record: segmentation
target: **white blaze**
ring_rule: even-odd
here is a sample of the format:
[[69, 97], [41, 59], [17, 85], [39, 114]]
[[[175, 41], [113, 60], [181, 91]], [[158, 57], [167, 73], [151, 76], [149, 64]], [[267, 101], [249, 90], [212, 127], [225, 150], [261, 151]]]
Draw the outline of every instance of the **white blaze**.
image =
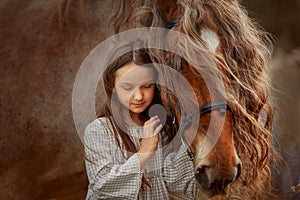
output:
[[218, 47], [220, 42], [218, 37], [216, 33], [209, 29], [205, 29], [201, 30], [201, 36], [202, 40], [206, 43], [207, 47], [211, 52], [215, 52], [217, 48]]

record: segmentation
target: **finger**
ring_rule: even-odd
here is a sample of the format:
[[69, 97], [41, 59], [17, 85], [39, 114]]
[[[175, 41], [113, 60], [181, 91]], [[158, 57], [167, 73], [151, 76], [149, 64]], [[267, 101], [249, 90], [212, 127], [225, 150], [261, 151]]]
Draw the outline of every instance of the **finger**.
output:
[[160, 121], [160, 119], [156, 118], [152, 118], [149, 122], [149, 119], [146, 123], [145, 121], [144, 128], [149, 128], [150, 131], [152, 128], [152, 133], [154, 131], [154, 127], [157, 126], [157, 125]]
[[151, 125], [153, 127], [159, 123], [160, 121], [160, 119], [158, 118], [154, 118], [156, 119], [153, 119], [149, 125]]
[[154, 116], [152, 117], [143, 124], [146, 125], [147, 125], [151, 123], [151, 122], [156, 120], [157, 118], [158, 120], [158, 116]]
[[163, 126], [161, 123], [159, 126], [157, 126], [154, 132], [154, 135], [158, 134], [161, 130], [162, 130]]
[[144, 127], [143, 138], [147, 138], [155, 136], [155, 135], [162, 129], [157, 127], [151, 126], [146, 126], [148, 127]]
[[[143, 137], [146, 138], [151, 137], [155, 135], [155, 131], [157, 127], [158, 123], [159, 125], [160, 119], [159, 120], [158, 116], [153, 116], [155, 117], [151, 117], [148, 121], [145, 122], [144, 126], [144, 130]], [[158, 130], [157, 134], [159, 132]]]
[[157, 128], [160, 122], [160, 119], [156, 119], [153, 121], [148, 125], [147, 125], [149, 133], [151, 134], [149, 135], [153, 135], [156, 128], [156, 126]]
[[152, 126], [150, 125], [152, 124], [146, 124], [148, 125], [144, 125], [143, 130], [143, 136], [144, 138], [151, 137], [152, 136], [154, 131]]
[[151, 122], [159, 118], [157, 117], [159, 116], [154, 116], [150, 118], [150, 120]]

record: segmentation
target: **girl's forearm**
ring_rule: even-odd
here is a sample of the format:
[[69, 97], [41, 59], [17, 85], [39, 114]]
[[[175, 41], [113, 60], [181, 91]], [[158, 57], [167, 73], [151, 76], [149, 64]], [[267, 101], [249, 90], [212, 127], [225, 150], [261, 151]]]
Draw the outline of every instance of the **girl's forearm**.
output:
[[138, 150], [137, 154], [140, 164], [140, 168], [143, 169], [143, 168], [148, 161], [153, 155], [155, 152], [148, 152], [146, 153], [139, 151]]

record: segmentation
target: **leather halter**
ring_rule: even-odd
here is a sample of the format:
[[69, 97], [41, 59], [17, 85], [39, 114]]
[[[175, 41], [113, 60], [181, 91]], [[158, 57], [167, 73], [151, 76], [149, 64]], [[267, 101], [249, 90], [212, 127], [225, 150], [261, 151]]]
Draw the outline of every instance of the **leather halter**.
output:
[[[225, 100], [214, 100], [207, 103], [203, 105], [197, 110], [191, 113], [187, 113], [183, 111], [180, 110], [180, 103], [177, 97], [172, 93], [171, 94], [171, 95], [175, 102], [175, 106], [180, 112], [181, 119], [181, 123], [180, 126], [179, 126], [175, 113], [174, 109], [171, 104], [170, 96], [168, 95], [167, 94], [168, 105], [168, 109], [170, 113], [171, 116], [170, 116], [173, 121], [172, 123], [174, 127], [177, 134], [180, 134], [182, 143], [185, 147], [187, 149], [188, 157], [189, 155], [191, 161], [195, 159], [195, 155], [192, 151], [189, 144], [185, 138], [184, 136], [184, 132], [191, 124], [194, 117], [200, 114], [200, 118], [201, 117], [210, 113], [213, 111], [219, 111], [222, 115], [226, 113], [227, 110], [230, 110], [230, 108]], [[175, 90], [174, 87], [173, 82], [174, 81], [170, 80], [170, 87], [172, 92], [176, 91]]]
[[[213, 111], [219, 111], [222, 115], [226, 113], [227, 110], [230, 110], [230, 108], [225, 100], [215, 100], [202, 105], [199, 109], [200, 118], [201, 117], [210, 113]], [[181, 135], [181, 140], [184, 146], [186, 147], [188, 155], [189, 155], [190, 159], [190, 160], [194, 160], [195, 156], [190, 147], [190, 146], [184, 136], [184, 130], [186, 130], [191, 124], [192, 119], [196, 113], [195, 112], [189, 114], [183, 113], [181, 121], [182, 121], [182, 124], [179, 130], [177, 130]], [[178, 105], [175, 106], [178, 107]]]
[[[195, 159], [195, 154], [193, 153], [191, 148], [184, 136], [184, 131], [191, 125], [192, 119], [195, 115], [200, 114], [200, 118], [201, 117], [210, 113], [213, 111], [219, 111], [222, 115], [226, 113], [227, 110], [230, 110], [230, 108], [225, 100], [217, 100], [211, 101], [203, 105], [199, 108], [199, 111], [197, 111], [190, 113], [184, 113], [186, 112], [181, 113], [181, 124], [178, 128], [178, 125], [175, 114], [173, 108], [170, 109], [171, 105], [170, 104], [169, 95], [168, 97], [168, 104], [169, 110], [171, 114], [171, 118], [173, 118], [173, 126], [174, 126], [177, 133], [182, 135], [181, 136], [181, 141], [187, 150], [188, 155], [191, 161]], [[174, 98], [176, 103], [176, 107], [179, 108], [179, 102], [177, 98], [177, 97], [172, 94], [173, 98]], [[172, 83], [171, 86], [173, 87]]]
[[[230, 110], [230, 108], [225, 100], [217, 100], [211, 101], [203, 105], [199, 108], [199, 111], [196, 111], [192, 113], [181, 113], [181, 125], [179, 128], [178, 125], [177, 120], [173, 109], [170, 103], [170, 98], [167, 94], [168, 102], [168, 108], [171, 114], [171, 118], [173, 119], [173, 126], [174, 126], [177, 133], [181, 134], [181, 141], [187, 150], [188, 155], [191, 161], [195, 159], [195, 155], [192, 151], [190, 146], [184, 136], [184, 131], [191, 125], [192, 119], [196, 114], [200, 114], [200, 117], [210, 113], [217, 110], [218, 111], [222, 114], [225, 114], [226, 110]], [[163, 21], [164, 28], [169, 29], [173, 28], [176, 25], [181, 21], [178, 19], [167, 21], [165, 15], [161, 12], [159, 12], [160, 15]], [[176, 105], [177, 108], [181, 108], [178, 100], [176, 96], [172, 94], [173, 97], [175, 101]], [[171, 79], [171, 86], [173, 92], [174, 88], [172, 80]]]

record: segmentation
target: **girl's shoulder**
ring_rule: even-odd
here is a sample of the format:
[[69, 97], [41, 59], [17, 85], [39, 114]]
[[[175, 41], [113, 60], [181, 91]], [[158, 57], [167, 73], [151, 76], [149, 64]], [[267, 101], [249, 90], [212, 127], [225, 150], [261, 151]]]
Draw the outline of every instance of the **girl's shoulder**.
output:
[[94, 120], [89, 124], [87, 126], [85, 130], [85, 137], [91, 135], [100, 135], [104, 136], [107, 135], [111, 135], [109, 134], [112, 130], [112, 126], [110, 120], [106, 117], [102, 117]]
[[90, 128], [102, 128], [111, 127], [111, 125], [110, 120], [106, 117], [102, 117], [94, 119], [91, 123], [87, 125], [87, 129]]
[[109, 151], [114, 147], [116, 143], [112, 127], [108, 118], [102, 117], [104, 118], [99, 118], [95, 119], [89, 124], [87, 126], [84, 133], [84, 141], [85, 147], [90, 150], [97, 152], [101, 152], [105, 150], [105, 149], [109, 149]]

